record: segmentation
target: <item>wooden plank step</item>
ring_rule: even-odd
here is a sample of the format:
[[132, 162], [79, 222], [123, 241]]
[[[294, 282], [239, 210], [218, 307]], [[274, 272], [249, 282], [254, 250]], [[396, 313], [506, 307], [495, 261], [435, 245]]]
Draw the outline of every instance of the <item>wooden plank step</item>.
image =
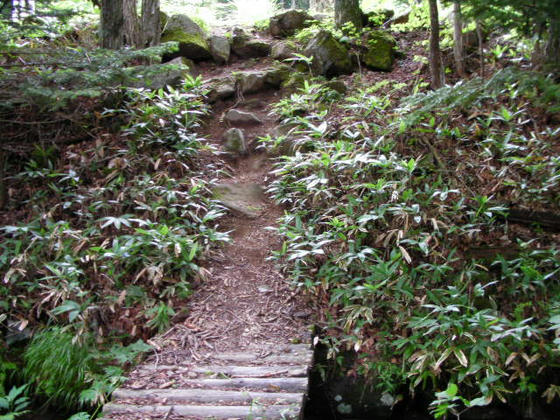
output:
[[308, 373], [308, 369], [307, 365], [287, 366], [233, 366], [207, 365], [187, 367], [186, 366], [158, 365], [151, 364], [138, 367], [140, 371], [173, 371], [174, 373], [191, 372], [206, 375], [225, 375], [231, 377], [251, 377], [255, 378], [264, 377], [275, 377], [279, 376], [286, 377], [306, 377]]
[[256, 404], [251, 406], [195, 406], [185, 405], [163, 406], [140, 406], [110, 403], [105, 405], [104, 410], [104, 414], [127, 414], [137, 413], [149, 415], [170, 415], [201, 418], [226, 419], [247, 418], [257, 418], [262, 417], [268, 420], [275, 419], [296, 419], [299, 415], [300, 408], [296, 405], [281, 405], [265, 406]]
[[256, 353], [238, 353], [228, 352], [217, 354], [213, 357], [214, 359], [225, 362], [233, 362], [237, 364], [249, 364], [256, 365], [265, 363], [269, 365], [279, 365], [288, 364], [305, 365], [309, 366], [312, 364], [313, 356], [313, 351], [310, 349], [299, 349], [299, 350], [282, 353], [272, 353], [267, 355], [263, 355]]
[[234, 403], [238, 405], [246, 403], [251, 403], [256, 402], [266, 404], [301, 404], [305, 395], [302, 393], [284, 393], [244, 391], [231, 391], [200, 389], [173, 389], [163, 390], [157, 389], [139, 390], [118, 389], [113, 394], [113, 401], [124, 400], [165, 400], [166, 404], [191, 403], [213, 404], [222, 402], [229, 404]]
[[221, 379], [190, 379], [181, 381], [182, 385], [191, 388], [228, 389], [248, 389], [257, 390], [265, 392], [306, 392], [309, 378], [243, 378]]

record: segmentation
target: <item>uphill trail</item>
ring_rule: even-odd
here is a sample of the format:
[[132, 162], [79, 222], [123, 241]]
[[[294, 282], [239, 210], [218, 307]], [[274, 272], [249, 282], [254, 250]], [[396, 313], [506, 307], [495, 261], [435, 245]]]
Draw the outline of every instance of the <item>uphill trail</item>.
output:
[[[104, 407], [104, 418], [119, 420], [144, 419], [257, 418], [299, 418], [302, 412], [308, 385], [308, 372], [312, 363], [310, 323], [312, 312], [304, 297], [296, 291], [268, 258], [273, 251], [280, 249], [283, 241], [272, 228], [283, 212], [265, 193], [273, 164], [266, 154], [257, 149], [257, 138], [269, 134], [278, 121], [270, 113], [272, 104], [280, 99], [280, 91], [267, 88], [255, 93], [244, 93], [239, 90], [233, 97], [213, 104], [211, 117], [202, 126], [201, 133], [223, 156], [221, 178], [215, 182], [214, 194], [231, 212], [221, 227], [230, 232], [232, 242], [208, 257], [203, 270], [203, 281], [180, 312], [184, 319], [150, 342], [155, 345], [155, 352], [132, 371], [126, 383], [113, 394], [113, 401]], [[264, 58], [247, 70], [248, 62], [238, 62], [225, 67], [212, 67], [201, 70], [203, 79], [222, 79], [241, 71], [259, 75], [268, 63]], [[245, 140], [241, 153], [228, 154], [224, 138], [227, 130], [241, 129]]]

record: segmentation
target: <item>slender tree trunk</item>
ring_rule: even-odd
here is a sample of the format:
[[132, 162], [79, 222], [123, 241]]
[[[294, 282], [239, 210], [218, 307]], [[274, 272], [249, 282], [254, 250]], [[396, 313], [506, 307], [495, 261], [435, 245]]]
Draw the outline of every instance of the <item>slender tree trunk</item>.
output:
[[480, 72], [480, 77], [485, 77], [485, 70], [484, 49], [484, 39], [482, 27], [481, 23], [477, 19], [476, 24], [476, 31], [479, 47]]
[[123, 21], [124, 41], [125, 45], [136, 47], [140, 46], [140, 30], [139, 19], [137, 13], [137, 0], [123, 0]]
[[352, 23], [358, 30], [362, 28], [362, 12], [360, 8], [359, 0], [335, 0], [335, 21], [337, 28], [341, 28], [347, 23]]
[[547, 42], [545, 46], [545, 70], [554, 72], [555, 74], [560, 72], [560, 16], [555, 16], [551, 18], [549, 26], [548, 34], [548, 38]]
[[7, 203], [7, 190], [5, 182], [5, 167], [6, 163], [5, 152], [2, 150], [0, 150], [0, 210], [3, 210]]
[[457, 72], [460, 77], [463, 78], [465, 77], [465, 68], [464, 64], [465, 58], [464, 54], [463, 33], [463, 21], [461, 7], [459, 0], [454, 0], [453, 4], [454, 10], [453, 16], [454, 30], [454, 45], [453, 50], [455, 63]]
[[102, 2], [101, 13], [101, 44], [103, 48], [110, 49], [120, 49], [123, 45], [123, 0], [105, 0]]
[[442, 87], [444, 83], [444, 74], [440, 46], [440, 36], [439, 15], [438, 11], [437, 0], [429, 0], [431, 25], [430, 44], [430, 67], [432, 82], [432, 88], [437, 89]]
[[160, 22], [160, 0], [142, 0], [142, 47], [146, 47], [158, 45], [160, 42], [161, 35]]

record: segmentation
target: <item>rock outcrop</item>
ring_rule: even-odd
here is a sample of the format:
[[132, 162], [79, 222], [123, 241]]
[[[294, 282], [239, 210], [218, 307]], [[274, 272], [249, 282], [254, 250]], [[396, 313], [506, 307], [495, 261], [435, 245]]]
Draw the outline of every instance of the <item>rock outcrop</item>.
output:
[[297, 52], [297, 47], [295, 43], [291, 41], [287, 40], [283, 40], [277, 42], [273, 44], [270, 55], [273, 59], [278, 60], [284, 60], [293, 57], [293, 54]]
[[270, 19], [269, 30], [272, 36], [277, 37], [284, 37], [294, 35], [295, 32], [308, 26], [310, 21], [314, 20], [312, 16], [303, 11], [297, 10], [289, 10], [275, 16]]
[[255, 125], [262, 124], [262, 121], [254, 114], [249, 112], [241, 111], [237, 109], [232, 109], [227, 112], [225, 116], [225, 120], [229, 123], [233, 125]]
[[258, 39], [252, 38], [241, 28], [235, 28], [233, 32], [231, 49], [233, 53], [237, 56], [244, 59], [251, 58], [265, 57], [269, 55], [271, 50], [271, 45], [266, 41]]
[[242, 130], [238, 128], [232, 128], [225, 132], [224, 137], [225, 142], [224, 145], [224, 149], [228, 152], [234, 155], [243, 155], [247, 153], [247, 146], [244, 134]]
[[168, 42], [173, 41], [179, 43], [179, 51], [173, 56], [181, 56], [196, 61], [200, 61], [212, 58], [209, 45], [206, 40], [204, 32], [200, 26], [186, 15], [175, 15], [170, 17], [162, 34], [161, 42]]
[[371, 31], [368, 35], [366, 51], [362, 55], [362, 60], [365, 65], [372, 70], [391, 71], [394, 61], [396, 41], [392, 36], [385, 32], [381, 31]]
[[228, 63], [230, 58], [231, 50], [231, 46], [229, 40], [224, 36], [216, 35], [212, 35], [208, 40], [211, 55], [214, 61], [218, 64], [223, 65]]
[[311, 67], [314, 75], [323, 75], [327, 77], [332, 77], [344, 74], [349, 74], [353, 72], [354, 66], [349, 54], [348, 49], [342, 44], [327, 30], [320, 30], [308, 43], [303, 54], [308, 57], [312, 57]]

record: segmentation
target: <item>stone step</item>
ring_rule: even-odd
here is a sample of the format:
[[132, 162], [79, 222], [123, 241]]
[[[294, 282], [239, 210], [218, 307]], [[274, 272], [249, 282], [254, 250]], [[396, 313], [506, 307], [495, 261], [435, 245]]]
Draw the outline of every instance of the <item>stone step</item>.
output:
[[229, 404], [242, 405], [254, 403], [265, 404], [302, 404], [304, 393], [261, 392], [245, 391], [231, 391], [200, 389], [174, 389], [162, 390], [158, 389], [138, 390], [118, 389], [113, 394], [113, 400], [117, 402], [120, 400], [147, 400], [164, 403], [170, 405], [186, 405], [191, 403], [212, 404], [223, 403], [229, 405]]
[[140, 406], [125, 404], [110, 404], [105, 405], [104, 414], [135, 414], [154, 415], [177, 416], [183, 416], [192, 418], [232, 419], [261, 418], [269, 420], [274, 419], [298, 419], [300, 407], [296, 404], [290, 405], [274, 405], [268, 406], [256, 404], [249, 406], [204, 406], [182, 405], [164, 406], [160, 405], [144, 406]]
[[224, 366], [216, 365], [189, 366], [157, 365], [151, 364], [139, 367], [138, 371], [171, 371], [174, 373], [194, 373], [204, 375], [222, 375], [234, 378], [239, 378], [243, 377], [250, 378], [277, 377], [306, 377], [308, 372], [308, 365], [261, 366], [232, 366], [228, 365]]

